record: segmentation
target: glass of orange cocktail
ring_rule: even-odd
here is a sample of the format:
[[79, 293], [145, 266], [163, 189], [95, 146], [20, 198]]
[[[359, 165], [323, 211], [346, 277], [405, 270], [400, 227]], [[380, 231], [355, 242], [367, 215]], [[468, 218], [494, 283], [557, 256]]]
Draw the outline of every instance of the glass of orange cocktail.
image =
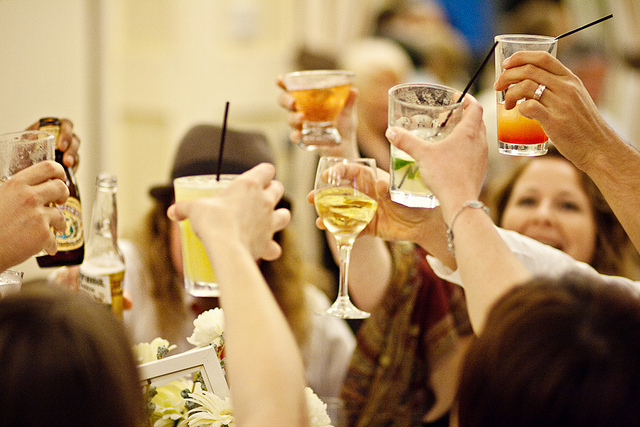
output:
[[299, 145], [310, 150], [316, 150], [322, 147], [332, 147], [341, 143], [341, 136], [335, 125], [335, 121], [342, 111], [348, 96], [355, 74], [349, 71], [341, 70], [310, 70], [289, 73], [284, 76], [283, 81], [287, 91], [294, 97], [297, 109], [304, 113], [304, 119], [301, 138]]
[[[540, 124], [535, 120], [524, 117], [519, 111], [518, 106], [510, 110], [505, 109], [505, 95], [507, 91], [498, 91], [497, 96], [497, 123], [498, 149], [500, 153], [518, 156], [534, 156], [546, 154], [548, 138]], [[501, 35], [494, 37], [497, 43], [495, 51], [496, 65], [496, 80], [503, 71], [502, 64], [504, 60], [519, 51], [545, 51], [555, 56], [557, 45], [556, 38], [546, 36], [515, 34], [510, 35]]]

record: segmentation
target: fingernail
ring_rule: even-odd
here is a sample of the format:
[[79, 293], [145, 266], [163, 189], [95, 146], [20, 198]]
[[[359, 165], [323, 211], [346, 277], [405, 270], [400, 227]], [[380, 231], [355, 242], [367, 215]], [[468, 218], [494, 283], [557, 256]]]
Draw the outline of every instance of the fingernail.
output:
[[386, 134], [387, 139], [391, 140], [395, 140], [397, 134], [396, 130], [392, 128], [388, 128], [386, 131], [385, 136]]

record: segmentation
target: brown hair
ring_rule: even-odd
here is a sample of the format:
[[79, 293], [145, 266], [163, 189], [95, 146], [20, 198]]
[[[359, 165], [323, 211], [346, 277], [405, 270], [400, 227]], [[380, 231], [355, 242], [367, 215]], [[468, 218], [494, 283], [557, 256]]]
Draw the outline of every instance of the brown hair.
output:
[[[600, 191], [587, 174], [575, 168], [584, 191], [590, 201], [592, 212], [596, 225], [596, 245], [593, 258], [590, 264], [601, 274], [625, 276], [634, 279], [640, 278], [640, 266], [638, 254], [625, 231]], [[487, 189], [486, 195], [487, 203], [490, 207], [494, 221], [497, 225], [501, 226], [504, 212], [511, 196], [515, 185], [525, 170], [536, 159], [526, 159], [528, 160], [518, 164], [504, 177], [491, 183]], [[551, 146], [546, 156], [562, 159], [571, 164], [568, 160], [559, 153], [555, 147]]]
[[623, 285], [602, 282], [596, 278], [571, 273], [557, 279], [535, 278], [526, 284], [513, 289], [498, 300], [489, 313], [484, 330], [470, 347], [463, 365], [458, 391], [458, 418], [460, 427], [479, 426], [621, 426], [640, 425], [640, 300], [635, 292]]
[[146, 419], [144, 401], [131, 345], [121, 323], [103, 306], [90, 300], [86, 295], [74, 293], [63, 289], [34, 284], [24, 285], [20, 293], [0, 300], [0, 382], [4, 390], [0, 393], [0, 410], [3, 426], [42, 426], [50, 424], [63, 425], [140, 427]]

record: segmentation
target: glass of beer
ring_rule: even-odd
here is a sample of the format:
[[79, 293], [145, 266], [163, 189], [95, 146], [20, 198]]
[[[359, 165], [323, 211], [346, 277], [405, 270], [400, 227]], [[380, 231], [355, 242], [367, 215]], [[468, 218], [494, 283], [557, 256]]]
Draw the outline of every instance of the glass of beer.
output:
[[[198, 297], [216, 297], [220, 295], [214, 272], [204, 246], [193, 230], [190, 221], [187, 219], [180, 222], [184, 277], [186, 290], [192, 295]], [[238, 175], [220, 175], [219, 181], [216, 175], [197, 175], [195, 176], [186, 176], [177, 178], [173, 180], [176, 201], [184, 201], [213, 196], [222, 189], [227, 187], [231, 181]]]
[[[407, 83], [392, 87], [389, 91], [388, 127], [400, 127], [408, 130], [416, 136], [428, 142], [437, 141], [446, 137], [460, 120], [462, 112], [461, 92], [448, 87], [434, 84], [416, 83]], [[391, 145], [390, 150], [390, 196], [392, 201], [409, 207], [428, 208], [434, 208], [439, 205], [439, 201], [422, 181], [418, 165], [412, 157], [403, 151]]]
[[297, 109], [303, 113], [305, 118], [303, 125], [300, 146], [309, 150], [315, 150], [325, 147], [333, 147], [341, 143], [341, 136], [335, 125], [335, 121], [342, 111], [348, 97], [355, 74], [349, 71], [341, 70], [311, 70], [288, 73], [284, 76], [283, 81], [288, 92], [294, 97]]
[[[520, 114], [518, 106], [510, 110], [505, 110], [505, 96], [507, 91], [497, 91], [497, 121], [498, 151], [503, 154], [518, 156], [536, 156], [546, 154], [548, 138], [541, 126], [536, 120], [527, 118]], [[518, 51], [545, 51], [555, 56], [557, 47], [557, 40], [553, 37], [534, 35], [515, 34], [511, 35], [499, 35], [494, 38], [497, 43], [495, 51], [495, 65], [496, 78], [497, 80], [503, 71], [502, 65], [503, 61]]]

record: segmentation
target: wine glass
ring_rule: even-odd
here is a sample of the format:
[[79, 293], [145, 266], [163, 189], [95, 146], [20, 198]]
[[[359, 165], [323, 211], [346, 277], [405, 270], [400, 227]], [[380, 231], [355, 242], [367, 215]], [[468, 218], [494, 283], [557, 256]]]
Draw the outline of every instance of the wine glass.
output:
[[336, 157], [320, 157], [316, 175], [314, 201], [317, 213], [330, 233], [335, 237], [339, 252], [339, 261], [340, 267], [338, 296], [332, 306], [323, 313], [346, 319], [359, 319], [366, 318], [371, 315], [355, 307], [349, 298], [348, 289], [348, 270], [351, 250], [356, 238], [372, 219], [377, 208], [377, 202], [375, 196], [376, 164], [374, 159], [348, 159]]

